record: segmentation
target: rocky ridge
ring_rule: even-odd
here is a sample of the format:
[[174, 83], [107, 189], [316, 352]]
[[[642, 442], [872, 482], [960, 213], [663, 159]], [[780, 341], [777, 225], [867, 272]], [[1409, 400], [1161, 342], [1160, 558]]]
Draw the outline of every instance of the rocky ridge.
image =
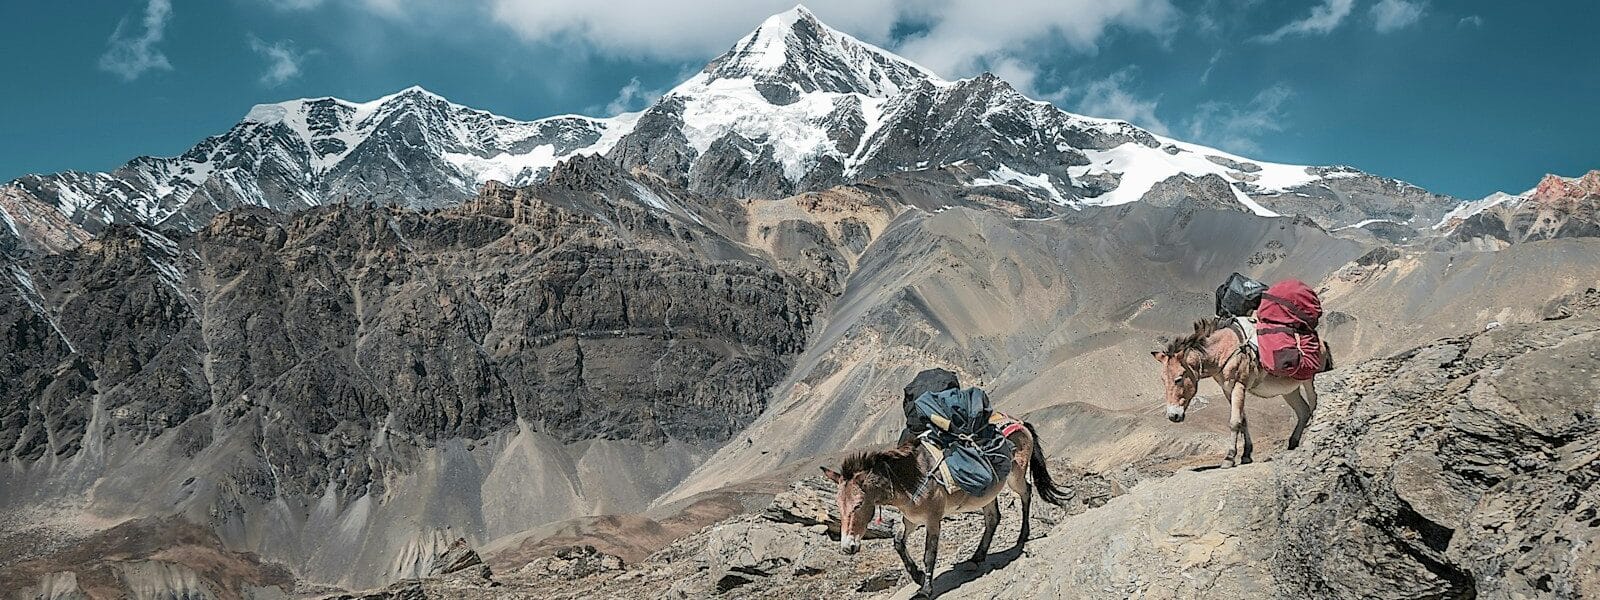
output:
[[[638, 510], [707, 451], [722, 444], [764, 409], [770, 388], [788, 369], [827, 293], [705, 226], [720, 218], [597, 159], [567, 162], [537, 189], [489, 186], [474, 201], [441, 212], [340, 204], [287, 215], [255, 208], [224, 213], [192, 236], [172, 238], [140, 226], [113, 225], [98, 237], [64, 253], [4, 262], [0, 326], [11, 333], [0, 363], [0, 454], [17, 467], [0, 476], [0, 509], [24, 510], [55, 489], [98, 490], [87, 511], [108, 518], [146, 515], [154, 505], [216, 528], [231, 547], [245, 547], [325, 581], [373, 582], [430, 566], [401, 559], [465, 535], [475, 544], [545, 522], [596, 512]], [[323, 521], [340, 522], [354, 537], [323, 536]], [[527, 501], [507, 503], [498, 488], [523, 489]], [[359, 556], [362, 563], [318, 558], [343, 552]], [[610, 478], [632, 471], [631, 484], [616, 489]]]
[[1436, 227], [1448, 233], [1442, 247], [1462, 247], [1480, 250], [1498, 250], [1510, 245], [1539, 240], [1579, 237], [1600, 237], [1600, 169], [1580, 177], [1569, 178], [1551, 174], [1544, 177], [1536, 187], [1520, 195], [1496, 194], [1451, 213]]

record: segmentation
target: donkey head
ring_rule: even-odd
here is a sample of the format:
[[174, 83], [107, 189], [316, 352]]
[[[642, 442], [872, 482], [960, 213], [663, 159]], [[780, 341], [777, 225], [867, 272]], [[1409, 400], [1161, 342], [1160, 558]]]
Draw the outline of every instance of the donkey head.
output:
[[1166, 416], [1173, 423], [1181, 423], [1185, 418], [1187, 408], [1197, 392], [1200, 376], [1196, 365], [1192, 365], [1186, 356], [1190, 353], [1182, 350], [1175, 354], [1159, 351], [1151, 353], [1155, 359], [1163, 365], [1162, 373], [1165, 389]]
[[840, 547], [845, 554], [850, 555], [858, 552], [862, 540], [879, 504], [881, 492], [867, 482], [872, 477], [869, 470], [856, 470], [852, 473], [850, 460], [842, 467], [843, 473], [837, 472], [825, 467], [821, 468], [824, 475], [837, 484], [839, 488], [836, 499], [841, 518]]

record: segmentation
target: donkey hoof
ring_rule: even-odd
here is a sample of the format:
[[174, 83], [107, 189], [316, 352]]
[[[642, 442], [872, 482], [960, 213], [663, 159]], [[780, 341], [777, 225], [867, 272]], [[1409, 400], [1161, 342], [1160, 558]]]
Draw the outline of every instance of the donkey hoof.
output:
[[1239, 460], [1239, 464], [1243, 465], [1244, 464], [1249, 464], [1253, 463], [1253, 458], [1247, 455], [1243, 457]]
[[1232, 468], [1236, 465], [1233, 459], [1229, 459], [1222, 461], [1219, 467], [1223, 469]]

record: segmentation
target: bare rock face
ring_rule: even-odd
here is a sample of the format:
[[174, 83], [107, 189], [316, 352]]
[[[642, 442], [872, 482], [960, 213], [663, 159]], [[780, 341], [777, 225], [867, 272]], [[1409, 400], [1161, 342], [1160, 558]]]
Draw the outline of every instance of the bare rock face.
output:
[[[799, 352], [817, 297], [749, 255], [732, 261], [701, 258], [731, 253], [726, 243], [685, 241], [711, 235], [636, 206], [619, 207], [616, 226], [582, 210], [583, 196], [556, 191], [546, 200], [519, 191], [485, 199], [484, 210], [427, 214], [379, 208], [331, 207], [290, 217], [258, 210], [225, 214], [178, 248], [177, 243], [147, 230], [122, 226], [72, 252], [29, 263], [38, 301], [7, 302], [11, 323], [27, 334], [7, 339], [15, 378], [8, 378], [7, 400], [26, 408], [47, 388], [63, 388], [62, 410], [10, 412], [0, 446], [18, 458], [73, 453], [93, 392], [88, 385], [71, 386], [73, 372], [102, 389], [111, 409], [141, 407], [112, 427], [113, 434], [148, 439], [213, 406], [236, 416], [264, 403], [286, 409], [287, 430], [337, 438], [387, 426], [423, 440], [484, 437], [522, 418], [563, 439], [613, 438], [660, 442], [667, 438], [712, 443], [724, 439], [761, 410], [764, 388], [783, 374], [785, 356]], [[35, 293], [19, 283], [4, 289], [20, 299]]]
[[1173, 207], [1183, 205], [1218, 209], [1243, 211], [1248, 209], [1236, 200], [1236, 195], [1230, 184], [1221, 177], [1213, 174], [1197, 177], [1186, 175], [1177, 175], [1157, 183], [1142, 197], [1142, 201], [1158, 206]]
[[1496, 247], [1539, 240], [1579, 237], [1600, 237], [1600, 169], [1578, 178], [1568, 178], [1549, 174], [1529, 193], [1468, 217], [1455, 224], [1448, 239], [1460, 244], [1486, 243]]
[[[587, 502], [639, 506], [685, 471], [694, 455], [720, 445], [765, 409], [769, 392], [802, 347], [824, 294], [706, 226], [667, 189], [653, 190], [598, 157], [564, 166], [537, 190], [488, 186], [476, 200], [454, 209], [426, 212], [375, 206], [329, 206], [288, 215], [255, 208], [224, 213], [192, 236], [118, 224], [73, 250], [0, 263], [0, 456], [21, 466], [0, 476], [0, 509], [21, 509], [48, 497], [43, 479], [61, 478], [61, 489], [118, 488], [90, 508], [116, 514], [182, 513], [219, 529], [229, 541], [300, 569], [366, 565], [352, 585], [368, 585], [406, 540], [430, 527], [459, 527], [476, 542], [573, 514]], [[405, 511], [400, 485], [442, 498], [416, 510], [427, 523], [346, 535], [390, 517], [368, 519], [372, 511]], [[651, 480], [582, 485], [605, 477], [580, 471], [636, 461]], [[488, 483], [492, 470], [505, 488], [531, 494], [511, 512]], [[315, 521], [351, 518], [355, 528], [330, 537]], [[362, 561], [317, 556], [309, 549], [327, 543], [330, 553], [364, 552]], [[593, 447], [595, 464], [566, 465], [543, 457], [581, 456]], [[555, 506], [539, 507], [544, 492]]]
[[1284, 479], [1286, 541], [1304, 592], [1352, 597], [1589, 597], [1600, 591], [1600, 572], [1593, 548], [1600, 535], [1595, 516], [1600, 502], [1594, 483], [1600, 476], [1600, 418], [1594, 400], [1600, 393], [1600, 313], [1600, 295], [1592, 292], [1576, 301], [1585, 311], [1564, 320], [1499, 327], [1471, 338], [1444, 340], [1394, 358], [1364, 364], [1336, 380], [1332, 400], [1321, 407], [1333, 416], [1307, 453], [1294, 454], [1289, 464], [1297, 476]]
[[561, 549], [550, 556], [540, 558], [530, 562], [521, 569], [521, 573], [534, 576], [546, 576], [569, 580], [580, 579], [596, 575], [622, 571], [626, 565], [620, 557], [600, 552], [592, 546], [583, 545]]
[[1457, 199], [1433, 193], [1403, 181], [1367, 174], [1348, 167], [1312, 167], [1310, 171], [1319, 176], [1318, 180], [1281, 193], [1259, 194], [1247, 189], [1256, 201], [1279, 214], [1305, 215], [1326, 228], [1372, 220], [1390, 221], [1408, 227], [1414, 236], [1419, 235], [1418, 231], [1431, 226], [1459, 203]]
[[488, 566], [484, 564], [477, 552], [472, 548], [464, 538], [457, 538], [446, 550], [435, 557], [429, 570], [429, 575], [447, 575], [472, 569], [486, 579], [490, 574]]

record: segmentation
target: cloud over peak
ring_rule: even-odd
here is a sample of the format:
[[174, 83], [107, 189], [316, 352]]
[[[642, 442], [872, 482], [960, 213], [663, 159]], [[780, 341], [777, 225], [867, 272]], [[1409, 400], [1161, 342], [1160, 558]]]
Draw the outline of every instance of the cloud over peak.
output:
[[252, 34], [248, 38], [249, 45], [252, 50], [267, 61], [267, 67], [259, 79], [262, 85], [269, 87], [275, 87], [295, 78], [300, 74], [302, 61], [308, 53], [297, 50], [292, 40], [285, 40], [269, 43]]
[[[99, 60], [99, 67], [120, 77], [126, 81], [133, 81], [149, 70], [172, 70], [167, 57], [155, 46], [164, 39], [164, 32], [172, 13], [170, 0], [149, 0], [145, 7], [143, 16], [138, 26], [130, 26], [127, 17], [121, 20], [108, 40], [108, 47]], [[142, 26], [142, 32], [132, 31]]]

